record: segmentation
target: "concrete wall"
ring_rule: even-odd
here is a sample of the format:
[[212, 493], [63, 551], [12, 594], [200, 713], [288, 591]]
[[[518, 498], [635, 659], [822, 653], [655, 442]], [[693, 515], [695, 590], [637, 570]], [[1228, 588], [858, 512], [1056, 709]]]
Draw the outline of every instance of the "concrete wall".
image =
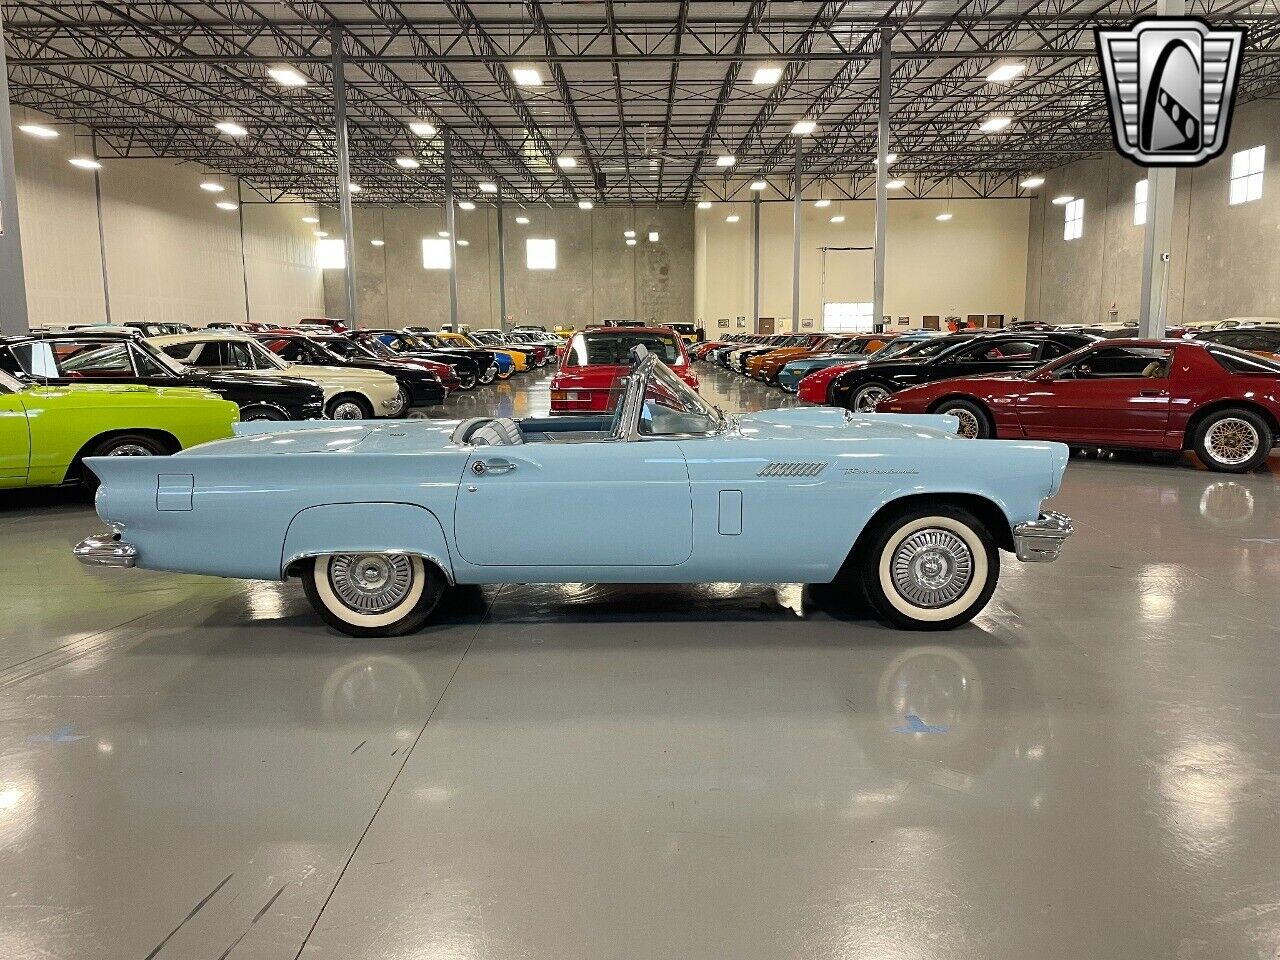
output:
[[[1007, 319], [1024, 316], [1029, 200], [930, 200], [890, 199], [888, 217], [885, 315], [911, 318], [910, 326], [919, 327], [924, 315], [1003, 314]], [[716, 203], [711, 209], [697, 211], [697, 276], [696, 317], [712, 333], [727, 318], [736, 330], [736, 317], [752, 318], [752, 202]], [[874, 242], [874, 202], [845, 200], [820, 209], [808, 200], [803, 206], [801, 265], [801, 318], [820, 328], [824, 295], [821, 249], [825, 247], [871, 247]], [[761, 316], [791, 319], [792, 309], [793, 205], [789, 202], [761, 202]], [[871, 251], [829, 251], [826, 257], [825, 302], [869, 302], [873, 300], [873, 256]], [[948, 208], [954, 219], [941, 223], [934, 218]], [[830, 223], [836, 214], [845, 216], [843, 224]], [[737, 223], [726, 222], [729, 215], [739, 216]]]
[[[634, 318], [660, 323], [689, 322], [693, 313], [693, 215], [685, 208], [598, 207], [588, 212], [572, 208], [539, 208], [526, 212], [509, 206], [504, 209], [505, 282], [507, 314], [517, 322], [553, 325], [564, 323], [579, 327], [608, 318]], [[438, 325], [449, 322], [448, 271], [423, 269], [421, 241], [445, 229], [442, 207], [356, 207], [354, 213], [358, 320], [365, 326]], [[497, 327], [500, 311], [498, 268], [497, 210], [480, 204], [474, 211], [456, 211], [457, 236], [469, 244], [458, 249], [457, 272], [460, 322], [476, 327]], [[551, 271], [527, 270], [525, 241], [532, 236], [557, 240], [557, 268]], [[346, 316], [343, 272], [329, 269], [324, 278], [326, 312], [331, 316]], [[333, 237], [342, 236], [337, 210], [321, 211], [322, 228]], [[635, 228], [639, 239], [634, 248], [625, 245], [624, 230]], [[656, 244], [646, 240], [650, 230], [660, 234]], [[530, 218], [529, 225], [516, 224], [517, 215]], [[383, 247], [372, 246], [372, 239], [383, 239]]]
[[98, 175], [100, 199], [95, 195], [95, 173], [70, 166], [67, 158], [87, 150], [90, 139], [74, 127], [58, 124], [59, 138], [38, 141], [15, 130], [15, 159], [30, 321], [33, 325], [136, 320], [172, 320], [197, 324], [246, 318], [277, 322], [323, 311], [321, 272], [315, 264], [312, 227], [301, 223], [300, 205], [243, 204], [238, 211], [221, 211], [213, 205], [219, 199], [235, 197], [235, 183], [225, 180], [227, 192], [214, 196], [197, 186], [211, 174], [198, 166], [159, 160], [104, 160]]
[[[1178, 170], [1167, 316], [1169, 324], [1220, 319], [1233, 316], [1280, 316], [1280, 101], [1257, 101], [1238, 107], [1225, 154], [1200, 168]], [[1046, 173], [1046, 183], [1032, 207], [1028, 239], [1028, 317], [1061, 322], [1103, 322], [1138, 318], [1144, 227], [1133, 225], [1134, 186], [1147, 172], [1116, 154], [1084, 160]], [[1231, 154], [1261, 144], [1267, 148], [1263, 195], [1259, 201], [1229, 207], [1227, 200]], [[1068, 194], [1085, 199], [1084, 235], [1074, 241], [1063, 240], [1063, 208], [1052, 204], [1052, 198]]]

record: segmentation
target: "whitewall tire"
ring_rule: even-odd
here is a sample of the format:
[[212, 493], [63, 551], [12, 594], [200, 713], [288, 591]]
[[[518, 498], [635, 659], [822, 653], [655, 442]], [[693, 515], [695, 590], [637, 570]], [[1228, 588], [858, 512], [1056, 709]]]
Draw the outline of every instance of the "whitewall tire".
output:
[[326, 554], [315, 558], [304, 567], [303, 580], [308, 598], [317, 612], [330, 626], [348, 635], [361, 637], [396, 636], [411, 632], [424, 623], [436, 607], [446, 585], [438, 570], [415, 554], [375, 553]]
[[881, 523], [873, 533], [861, 560], [862, 585], [872, 606], [881, 617], [896, 627], [918, 630], [948, 629], [970, 621], [989, 601], [999, 576], [999, 551], [983, 523], [967, 511], [955, 506], [908, 509]]

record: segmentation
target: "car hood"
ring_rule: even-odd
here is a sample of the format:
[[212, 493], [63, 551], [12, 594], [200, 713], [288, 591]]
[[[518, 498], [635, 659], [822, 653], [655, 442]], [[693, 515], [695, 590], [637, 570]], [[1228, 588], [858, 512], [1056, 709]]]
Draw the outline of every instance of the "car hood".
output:
[[190, 368], [189, 383], [194, 386], [231, 389], [248, 387], [261, 388], [276, 388], [302, 393], [310, 393], [314, 388], [313, 382], [302, 376], [293, 376], [282, 372], [278, 375], [231, 371], [207, 371]]
[[756, 439], [779, 440], [819, 440], [920, 438], [929, 437], [942, 439], [955, 438], [959, 420], [949, 415], [854, 414], [841, 408], [829, 407], [804, 407], [764, 411], [736, 416], [732, 421], [741, 436]]

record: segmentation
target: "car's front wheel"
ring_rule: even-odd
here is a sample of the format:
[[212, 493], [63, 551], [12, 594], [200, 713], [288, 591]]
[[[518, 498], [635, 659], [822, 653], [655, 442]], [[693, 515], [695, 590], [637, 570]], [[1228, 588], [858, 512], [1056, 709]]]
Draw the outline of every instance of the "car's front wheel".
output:
[[374, 415], [372, 407], [367, 400], [363, 397], [352, 394], [343, 394], [333, 399], [329, 404], [326, 412], [331, 420], [357, 420], [372, 419]]
[[953, 398], [942, 403], [931, 412], [957, 417], [959, 423], [958, 435], [968, 439], [986, 439], [994, 436], [994, 428], [988, 414], [978, 403], [962, 398]]
[[858, 387], [851, 396], [850, 407], [853, 411], [861, 413], [869, 413], [874, 412], [877, 404], [889, 396], [893, 391], [888, 385], [878, 382], [870, 382]]
[[498, 379], [503, 380], [509, 380], [513, 375], [515, 371], [515, 366], [512, 364], [498, 370], [497, 375]]
[[1200, 460], [1213, 471], [1243, 473], [1256, 469], [1269, 455], [1275, 439], [1270, 428], [1261, 416], [1246, 408], [1228, 408], [1213, 412], [1198, 425], [1193, 435], [1192, 446]]
[[413, 631], [424, 623], [437, 606], [446, 586], [444, 578], [435, 567], [416, 555], [387, 553], [321, 555], [304, 566], [303, 577], [307, 597], [321, 618], [336, 630], [357, 637], [399, 636]]
[[915, 630], [945, 630], [968, 622], [989, 602], [999, 577], [999, 551], [985, 525], [965, 509], [947, 505], [913, 508], [894, 514], [877, 526], [854, 565], [871, 607], [882, 619], [899, 628]]

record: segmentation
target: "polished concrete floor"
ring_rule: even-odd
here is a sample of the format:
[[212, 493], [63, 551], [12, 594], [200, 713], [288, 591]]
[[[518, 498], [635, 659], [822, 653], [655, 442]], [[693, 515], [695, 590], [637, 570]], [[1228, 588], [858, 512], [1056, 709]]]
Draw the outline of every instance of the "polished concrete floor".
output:
[[[1275, 960], [1280, 944], [1280, 520], [1275, 474], [1230, 477], [1133, 458], [1073, 461], [1056, 507], [1076, 517], [1079, 531], [1057, 565], [1009, 565], [991, 606], [969, 627], [943, 636], [901, 633], [822, 605], [798, 585], [653, 588], [520, 586], [456, 594], [442, 622], [404, 640], [358, 641], [333, 635], [312, 615], [298, 586], [79, 568], [69, 547], [97, 524], [86, 502], [68, 493], [6, 494], [0, 512], [0, 958], [437, 960], [844, 960]], [[544, 411], [548, 378], [539, 375], [450, 402], [451, 414]], [[778, 393], [711, 372], [703, 388], [728, 410], [778, 404]]]

